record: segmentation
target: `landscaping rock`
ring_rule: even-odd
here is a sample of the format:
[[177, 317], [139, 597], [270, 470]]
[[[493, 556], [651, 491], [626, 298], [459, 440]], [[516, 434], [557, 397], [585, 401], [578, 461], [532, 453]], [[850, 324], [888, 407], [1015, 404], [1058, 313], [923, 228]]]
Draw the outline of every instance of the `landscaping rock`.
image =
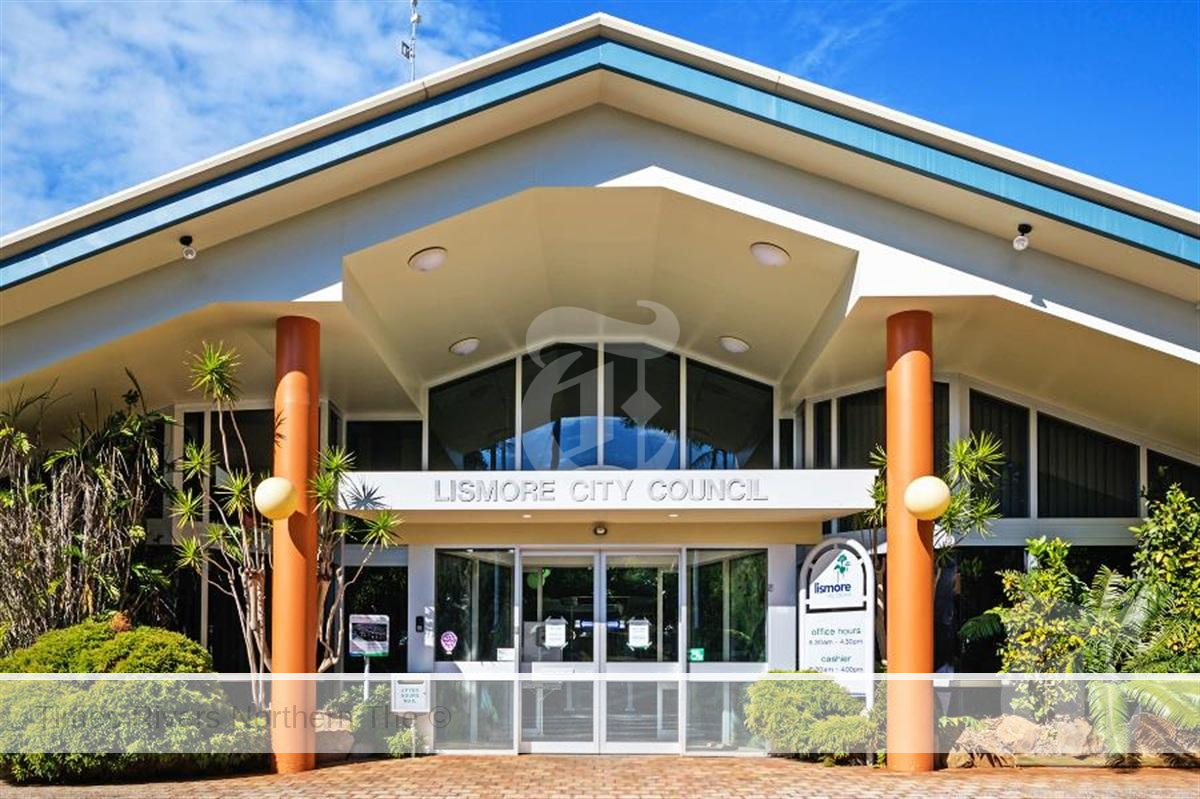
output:
[[317, 730], [316, 737], [317, 763], [335, 762], [348, 759], [354, 745], [354, 739], [353, 734], [346, 730]]
[[1031, 753], [1052, 755], [1085, 756], [1102, 753], [1103, 748], [1094, 735], [1091, 724], [1083, 718], [1073, 718], [1071, 719], [1057, 719], [1046, 728]]

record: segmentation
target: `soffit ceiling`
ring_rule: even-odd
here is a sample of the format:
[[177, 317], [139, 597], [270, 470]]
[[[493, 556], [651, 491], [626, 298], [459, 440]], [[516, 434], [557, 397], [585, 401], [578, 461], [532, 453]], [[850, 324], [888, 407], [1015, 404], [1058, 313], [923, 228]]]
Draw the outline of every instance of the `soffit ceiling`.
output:
[[[555, 340], [648, 340], [772, 383], [781, 379], [854, 264], [855, 251], [661, 188], [565, 189], [532, 189], [345, 257], [346, 292], [358, 291], [380, 320], [386, 344], [420, 386], [437, 383], [533, 345]], [[758, 240], [773, 241], [791, 252], [791, 262], [783, 268], [765, 268], [752, 259], [748, 246]], [[411, 254], [430, 245], [448, 249], [447, 265], [431, 273], [417, 273], [406, 266]], [[479, 350], [465, 359], [448, 352], [450, 343], [469, 336], [481, 338]], [[751, 350], [735, 357], [721, 348], [717, 339], [727, 334], [749, 341]]]

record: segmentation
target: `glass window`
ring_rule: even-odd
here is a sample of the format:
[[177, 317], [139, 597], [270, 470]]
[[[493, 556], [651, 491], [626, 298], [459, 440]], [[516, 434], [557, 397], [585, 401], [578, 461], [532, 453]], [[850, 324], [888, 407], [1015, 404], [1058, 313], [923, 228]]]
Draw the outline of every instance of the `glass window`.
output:
[[1134, 550], [1132, 546], [1111, 545], [1107, 546], [1088, 546], [1072, 545], [1068, 553], [1066, 563], [1071, 572], [1085, 583], [1090, 586], [1095, 576], [1102, 566], [1107, 566], [1127, 577], [1131, 576]]
[[[594, 659], [595, 605], [593, 592], [595, 567], [593, 554], [567, 555], [546, 555], [531, 553], [522, 557], [522, 659], [526, 662], [590, 662]], [[565, 634], [557, 637], [548, 632], [561, 624], [565, 627]]]
[[363, 471], [421, 471], [422, 422], [416, 421], [348, 421], [346, 427], [347, 449], [355, 458], [355, 469]]
[[764, 662], [766, 658], [766, 616], [767, 556], [765, 550], [690, 550], [689, 556], [688, 593], [689, 597], [688, 662]]
[[936, 474], [944, 475], [948, 466], [949, 426], [949, 384], [944, 382], [935, 382], [933, 386], [933, 421], [934, 443], [934, 468]]
[[439, 386], [429, 390], [429, 469], [434, 470], [490, 471], [515, 469], [515, 361], [509, 361], [478, 373]]
[[438, 550], [435, 559], [435, 641], [436, 659], [440, 661], [498, 661], [497, 649], [513, 649], [512, 621], [513, 611], [513, 550], [471, 550]]
[[690, 360], [687, 365], [688, 427], [688, 467], [695, 469], [770, 469], [773, 465], [774, 408], [773, 391], [770, 386]]
[[870, 455], [877, 446], [882, 447], [886, 444], [885, 390], [881, 388], [843, 396], [838, 399], [838, 469], [860, 469], [871, 468]]
[[1025, 554], [1023, 546], [981, 546], [976, 547], [962, 547], [955, 551], [942, 568], [943, 578], [939, 580], [935, 595], [935, 667], [947, 662], [953, 662], [956, 671], [972, 673], [993, 673], [1000, 669], [999, 646], [1001, 639], [986, 639], [968, 642], [961, 639], [958, 632], [963, 623], [1005, 602], [999, 571], [1019, 571], [1025, 570]]
[[813, 464], [812, 468], [821, 469], [827, 469], [832, 468], [832, 440], [831, 435], [832, 413], [832, 400], [825, 400], [815, 404], [813, 410], [814, 441]]
[[1138, 448], [1132, 444], [1044, 414], [1038, 414], [1038, 516], [1044, 518], [1129, 518], [1138, 515]]
[[[227, 471], [248, 471], [255, 475], [270, 475], [273, 471], [275, 428], [274, 412], [269, 409], [257, 410], [245, 410], [211, 414], [210, 433], [210, 446], [218, 462], [218, 481], [223, 469]], [[224, 440], [228, 446], [227, 454], [223, 449], [222, 426], [224, 431]], [[245, 448], [245, 458], [239, 438], [239, 433]]]
[[1183, 491], [1195, 498], [1200, 498], [1200, 466], [1171, 457], [1152, 450], [1147, 450], [1148, 498], [1153, 501], [1161, 501], [1165, 496], [1168, 488], [1175, 483], [1179, 483]]
[[607, 646], [607, 661], [624, 661], [675, 662], [678, 658], [678, 640], [679, 558], [675, 553], [658, 554], [612, 555], [606, 558]]
[[795, 424], [792, 418], [779, 419], [779, 469], [795, 469]]
[[[386, 658], [372, 658], [371, 671], [379, 673], [401, 673], [407, 671], [408, 599], [407, 568], [402, 566], [366, 566], [346, 589], [344, 603], [346, 619], [351, 614], [381, 614], [389, 616], [389, 653]], [[347, 654], [343, 659], [345, 672], [363, 672], [365, 660], [361, 657], [351, 657]], [[353, 579], [358, 566], [346, 566], [346, 579]]]
[[326, 439], [327, 443], [330, 448], [336, 448], [342, 444], [342, 419], [341, 414], [331, 402], [328, 406], [328, 430]]
[[635, 344], [614, 344], [605, 346], [604, 465], [627, 469], [673, 469], [679, 467], [680, 369], [678, 356], [647, 345]]
[[996, 480], [995, 493], [1001, 515], [1008, 517], [1029, 517], [1029, 441], [1028, 437], [1029, 413], [1027, 408], [972, 390], [970, 394], [970, 424], [972, 433], [988, 432], [999, 439], [1005, 461]]
[[534, 470], [567, 470], [598, 465], [597, 410], [598, 389], [597, 352], [592, 346], [557, 344], [524, 356], [522, 363], [522, 468]]

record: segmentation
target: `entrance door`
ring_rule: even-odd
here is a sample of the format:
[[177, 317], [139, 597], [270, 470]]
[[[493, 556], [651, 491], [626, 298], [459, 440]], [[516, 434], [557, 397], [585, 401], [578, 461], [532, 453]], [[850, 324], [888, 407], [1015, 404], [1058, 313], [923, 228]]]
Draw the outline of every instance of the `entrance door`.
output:
[[544, 553], [524, 550], [521, 555], [521, 671], [537, 677], [521, 683], [521, 749], [530, 752], [597, 752], [599, 738], [594, 677], [577, 675], [595, 675], [599, 658], [596, 579], [599, 569], [597, 553]]
[[679, 646], [680, 554], [677, 550], [626, 552], [551, 552], [522, 549], [521, 554], [521, 671], [536, 676], [521, 683], [521, 751], [539, 752], [679, 752], [679, 675], [683, 668]]
[[605, 752], [644, 753], [680, 751], [680, 675], [682, 671], [679, 632], [681, 583], [679, 551], [609, 552], [602, 553], [604, 597], [604, 643], [602, 668], [607, 678], [602, 686], [601, 750]]

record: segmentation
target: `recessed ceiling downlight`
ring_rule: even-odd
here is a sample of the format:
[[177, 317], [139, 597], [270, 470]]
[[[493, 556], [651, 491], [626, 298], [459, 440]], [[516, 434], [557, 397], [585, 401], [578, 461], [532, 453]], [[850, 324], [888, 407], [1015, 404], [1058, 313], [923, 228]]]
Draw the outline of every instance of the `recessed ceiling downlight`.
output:
[[449, 351], [454, 354], [460, 356], [466, 356], [471, 354], [476, 351], [480, 344], [480, 339], [476, 337], [469, 337], [456, 341], [449, 346]]
[[410, 257], [408, 263], [411, 269], [418, 272], [430, 272], [439, 268], [444, 264], [447, 257], [447, 250], [439, 245], [419, 250]]
[[750, 344], [743, 339], [733, 336], [726, 336], [719, 337], [719, 342], [721, 347], [728, 352], [735, 354], [741, 354], [750, 350]]
[[755, 260], [762, 266], [776, 268], [787, 265], [790, 260], [790, 255], [784, 248], [769, 242], [761, 241], [750, 244], [750, 251]]

